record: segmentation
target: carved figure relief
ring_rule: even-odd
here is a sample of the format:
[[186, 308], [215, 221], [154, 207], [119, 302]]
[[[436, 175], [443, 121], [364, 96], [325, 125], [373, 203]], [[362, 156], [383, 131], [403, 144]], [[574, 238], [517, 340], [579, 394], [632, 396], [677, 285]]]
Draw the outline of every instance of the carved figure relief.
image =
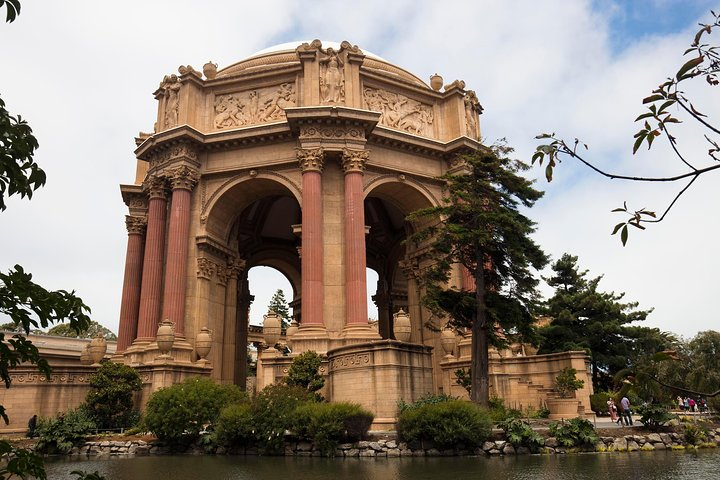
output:
[[337, 52], [331, 46], [325, 50], [319, 49], [322, 54], [319, 61], [320, 65], [320, 92], [322, 102], [326, 104], [333, 104], [344, 103], [345, 98], [343, 69], [344, 63]]
[[296, 106], [295, 86], [291, 83], [284, 83], [277, 87], [216, 96], [214, 108], [215, 117], [214, 122], [215, 128], [220, 129], [281, 120], [285, 117], [284, 108]]
[[418, 135], [427, 136], [432, 136], [433, 113], [431, 107], [402, 95], [379, 89], [365, 88], [363, 93], [365, 104], [369, 110], [378, 111], [382, 113], [379, 123], [386, 126]]
[[164, 128], [167, 129], [174, 127], [178, 124], [179, 112], [179, 92], [181, 84], [176, 74], [170, 75], [171, 76], [166, 75], [160, 85], [160, 89], [162, 89], [165, 97], [165, 108], [163, 122]]
[[466, 125], [467, 135], [471, 138], [478, 140], [480, 139], [478, 116], [482, 112], [482, 108], [474, 91], [468, 90], [464, 97]]

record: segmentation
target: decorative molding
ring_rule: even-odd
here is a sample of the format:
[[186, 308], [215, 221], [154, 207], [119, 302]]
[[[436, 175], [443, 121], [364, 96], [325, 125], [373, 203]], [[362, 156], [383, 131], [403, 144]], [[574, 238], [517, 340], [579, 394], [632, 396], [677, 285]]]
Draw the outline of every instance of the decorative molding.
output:
[[347, 139], [364, 141], [365, 137], [363, 128], [354, 126], [335, 126], [313, 125], [303, 125], [299, 131], [299, 140], [314, 139], [335, 139], [340, 140]]
[[164, 178], [160, 176], [149, 174], [151, 175], [147, 175], [143, 183], [143, 190], [147, 192], [150, 198], [151, 199], [156, 198], [167, 199], [167, 186], [166, 182]]
[[363, 173], [366, 167], [369, 157], [369, 150], [357, 150], [343, 149], [342, 156], [342, 167], [344, 172], [346, 173], [356, 172]]
[[197, 277], [209, 280], [217, 273], [218, 264], [207, 258], [203, 257], [199, 257], [197, 260]]
[[312, 171], [322, 172], [324, 159], [324, 152], [323, 148], [307, 149], [298, 148], [296, 151], [300, 169], [303, 174]]
[[147, 217], [134, 216], [130, 215], [126, 215], [125, 220], [127, 230], [129, 234], [144, 234], [147, 226]]
[[360, 353], [356, 354], [353, 354], [341, 356], [337, 358], [332, 359], [330, 363], [330, 367], [332, 371], [338, 370], [358, 367], [368, 365], [371, 361], [371, 357], [369, 353]]
[[91, 374], [75, 374], [71, 373], [51, 374], [49, 378], [42, 374], [38, 373], [22, 373], [18, 374], [10, 374], [11, 383], [22, 384], [37, 384], [52, 383], [75, 384], [89, 384]]
[[363, 91], [363, 98], [368, 110], [381, 112], [379, 124], [420, 136], [432, 137], [432, 127], [434, 119], [432, 106], [423, 104], [404, 95], [370, 87], [366, 87]]
[[215, 97], [213, 122], [215, 130], [285, 120], [284, 108], [296, 106], [296, 98], [295, 85], [291, 83], [284, 83], [279, 86], [221, 95]]
[[157, 153], [150, 158], [150, 170], [155, 171], [168, 164], [185, 161], [199, 167], [198, 154], [198, 149], [195, 144], [188, 141], [180, 141], [171, 145], [167, 149]]

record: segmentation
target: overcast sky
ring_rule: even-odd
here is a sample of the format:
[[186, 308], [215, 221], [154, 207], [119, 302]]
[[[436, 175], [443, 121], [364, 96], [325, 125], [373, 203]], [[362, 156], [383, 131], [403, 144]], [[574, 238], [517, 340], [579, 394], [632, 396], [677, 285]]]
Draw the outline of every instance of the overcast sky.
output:
[[[685, 171], [661, 142], [648, 154], [631, 156], [635, 117], [644, 111], [640, 100], [679, 67], [699, 21], [710, 21], [709, 9], [720, 7], [715, 0], [538, 1], [467, 1], [383, 0], [358, 2], [267, 0], [260, 2], [223, 1], [43, 2], [24, 0], [20, 17], [12, 24], [0, 24], [0, 93], [10, 111], [28, 120], [41, 144], [35, 158], [48, 174], [48, 184], [29, 201], [12, 198], [0, 218], [0, 268], [6, 270], [19, 262], [46, 288], [74, 289], [92, 309], [92, 318], [117, 332], [127, 233], [123, 222], [126, 211], [117, 185], [135, 180], [134, 137], [140, 131], [152, 131], [157, 106], [152, 94], [165, 74], [177, 73], [177, 66], [190, 64], [199, 70], [208, 59], [225, 67], [271, 45], [297, 40], [350, 41], [426, 79], [437, 72], [448, 82], [462, 78], [476, 92], [484, 109], [480, 125], [486, 144], [505, 137], [520, 158], [529, 160], [537, 143], [533, 136], [550, 131], [570, 139], [578, 137], [590, 146], [587, 156], [605, 169], [628, 174], [661, 175]], [[720, 218], [717, 212], [719, 175], [702, 177], [683, 197], [664, 222], [641, 233], [633, 231], [627, 248], [609, 233], [622, 218], [609, 212], [623, 202], [661, 212], [679, 188], [675, 185], [645, 185], [608, 181], [565, 161], [551, 184], [538, 180], [546, 195], [529, 214], [539, 223], [536, 239], [555, 260], [565, 252], [579, 256], [580, 264], [594, 276], [603, 274], [602, 289], [626, 292], [626, 300], [640, 301], [640, 307], [656, 309], [644, 324], [690, 337], [699, 331], [718, 328], [716, 276], [720, 268], [720, 255], [716, 255]], [[279, 281], [253, 274], [250, 288], [256, 297], [252, 315], [258, 320]], [[681, 147], [701, 163], [707, 148], [697, 130], [685, 123], [678, 131]], [[720, 115], [719, 89], [702, 86], [692, 92], [697, 104], [716, 121]], [[710, 37], [720, 44], [720, 30]], [[530, 175], [542, 177], [536, 167]]]

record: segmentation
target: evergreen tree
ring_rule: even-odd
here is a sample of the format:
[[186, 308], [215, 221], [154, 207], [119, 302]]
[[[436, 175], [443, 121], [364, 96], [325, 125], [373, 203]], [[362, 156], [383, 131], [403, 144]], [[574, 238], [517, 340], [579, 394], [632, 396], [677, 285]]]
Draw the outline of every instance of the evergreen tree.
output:
[[275, 312], [280, 316], [281, 320], [281, 327], [283, 330], [287, 329], [290, 325], [291, 317], [288, 304], [284, 296], [283, 290], [277, 289], [270, 301], [268, 305], [268, 310], [271, 310]]
[[647, 353], [655, 353], [660, 345], [651, 342], [651, 329], [627, 326], [632, 322], [644, 320], [652, 310], [636, 310], [638, 302], [621, 303], [625, 293], [603, 292], [597, 288], [602, 276], [588, 279], [586, 270], [581, 271], [577, 264], [578, 258], [566, 253], [552, 265], [553, 275], [545, 280], [556, 292], [546, 303], [546, 313], [554, 319], [550, 324], [539, 330], [542, 340], [539, 353], [549, 353], [573, 350], [584, 350], [590, 355], [593, 384], [596, 391], [610, 389], [613, 375]]
[[[415, 243], [429, 243], [428, 254], [432, 256], [432, 265], [421, 272], [424, 290], [423, 304], [438, 316], [448, 318], [448, 325], [457, 328], [468, 328], [472, 331], [471, 400], [488, 406], [489, 396], [488, 348], [490, 344], [499, 344], [500, 340], [495, 334], [496, 324], [523, 337], [531, 336], [533, 319], [528, 311], [536, 297], [537, 280], [532, 273], [532, 269], [540, 269], [548, 262], [545, 254], [529, 236], [535, 231], [535, 224], [518, 210], [520, 206], [530, 208], [543, 194], [532, 187], [532, 182], [519, 175], [529, 167], [524, 163], [507, 157], [513, 150], [503, 144], [490, 148], [484, 148], [461, 158], [465, 168], [459, 173], [448, 173], [439, 178], [445, 182], [443, 205], [419, 210], [408, 218], [424, 226], [410, 238]], [[474, 277], [474, 290], [460, 290], [448, 285], [451, 270], [459, 263]]]

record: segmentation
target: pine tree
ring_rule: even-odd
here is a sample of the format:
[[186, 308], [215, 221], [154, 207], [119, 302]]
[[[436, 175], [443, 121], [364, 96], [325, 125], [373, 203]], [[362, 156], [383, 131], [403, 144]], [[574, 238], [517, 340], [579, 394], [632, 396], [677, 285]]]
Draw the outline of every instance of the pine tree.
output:
[[283, 290], [277, 289], [270, 301], [268, 305], [268, 310], [271, 310], [277, 313], [281, 318], [281, 327], [283, 330], [287, 329], [290, 325], [291, 317], [288, 304], [285, 298]]
[[[489, 370], [488, 349], [490, 344], [499, 345], [503, 341], [494, 334], [496, 325], [525, 337], [532, 335], [533, 318], [529, 310], [535, 301], [537, 281], [531, 269], [540, 269], [548, 262], [545, 254], [530, 236], [535, 230], [535, 224], [518, 210], [520, 206], [530, 208], [543, 194], [519, 174], [529, 168], [524, 162], [507, 158], [513, 149], [503, 145], [483, 149], [461, 158], [465, 168], [459, 173], [446, 174], [439, 178], [445, 182], [443, 205], [416, 211], [408, 218], [422, 224], [430, 223], [410, 238], [417, 244], [429, 241], [432, 265], [421, 272], [424, 293], [422, 302], [437, 316], [447, 318], [449, 325], [455, 328], [468, 328], [472, 331], [471, 399], [487, 407], [489, 399]], [[475, 280], [474, 290], [459, 290], [448, 285], [451, 270], [457, 263], [465, 267]]]

